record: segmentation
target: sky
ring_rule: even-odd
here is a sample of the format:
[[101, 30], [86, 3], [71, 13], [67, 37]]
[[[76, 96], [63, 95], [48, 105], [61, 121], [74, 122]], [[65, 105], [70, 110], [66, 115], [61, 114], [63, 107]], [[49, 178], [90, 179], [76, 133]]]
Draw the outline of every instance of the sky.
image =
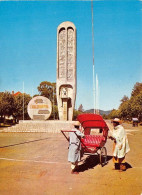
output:
[[[93, 88], [93, 63], [92, 40], [92, 26], [91, 1], [5, 1], [0, 1], [0, 91], [7, 91], [12, 92], [23, 91], [23, 82], [24, 84], [24, 92], [31, 95], [38, 94], [37, 88], [42, 81], [56, 82], [57, 35], [57, 29], [58, 25], [65, 21], [69, 21], [73, 22], [77, 30], [77, 92], [75, 109], [82, 103], [84, 110], [92, 109], [94, 105]], [[120, 102], [124, 95], [130, 97], [133, 88], [136, 82], [142, 82], [142, 1], [129, 0], [111, 1], [105, 1], [97, 0], [93, 1], [94, 31], [94, 52], [95, 76], [97, 73], [99, 86], [99, 108], [102, 110], [118, 109]]]

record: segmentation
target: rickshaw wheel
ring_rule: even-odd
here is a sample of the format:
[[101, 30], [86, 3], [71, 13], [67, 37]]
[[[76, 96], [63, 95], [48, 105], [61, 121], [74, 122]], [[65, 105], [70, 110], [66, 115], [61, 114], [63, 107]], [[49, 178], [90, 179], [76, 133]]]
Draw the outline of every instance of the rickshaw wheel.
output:
[[107, 152], [106, 147], [102, 147], [100, 150], [100, 157], [99, 155], [100, 159], [100, 163], [102, 167], [107, 163]]

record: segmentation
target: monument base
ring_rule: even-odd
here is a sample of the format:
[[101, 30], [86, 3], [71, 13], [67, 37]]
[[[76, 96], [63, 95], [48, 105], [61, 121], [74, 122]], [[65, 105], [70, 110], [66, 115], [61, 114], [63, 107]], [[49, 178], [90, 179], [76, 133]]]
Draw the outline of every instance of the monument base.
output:
[[52, 120], [44, 121], [26, 120], [20, 120], [19, 123], [14, 126], [9, 127], [1, 131], [0, 132], [24, 132], [28, 133], [33, 132], [45, 132], [49, 133], [47, 132], [56, 133], [60, 133], [60, 130], [70, 130], [72, 129], [73, 123], [75, 121], [68, 121]]

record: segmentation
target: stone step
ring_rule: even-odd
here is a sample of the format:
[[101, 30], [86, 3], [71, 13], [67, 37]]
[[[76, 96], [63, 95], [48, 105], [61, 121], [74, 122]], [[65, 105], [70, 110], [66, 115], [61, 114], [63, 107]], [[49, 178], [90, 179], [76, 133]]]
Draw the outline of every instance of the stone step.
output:
[[71, 130], [73, 125], [73, 121], [56, 121], [58, 120], [54, 121], [53, 120], [51, 121], [33, 121], [27, 120], [29, 121], [20, 121], [19, 124], [14, 125], [16, 126], [12, 126], [0, 131], [1, 132], [28, 132], [26, 133], [31, 132], [43, 132], [60, 133], [62, 129], [63, 130]]

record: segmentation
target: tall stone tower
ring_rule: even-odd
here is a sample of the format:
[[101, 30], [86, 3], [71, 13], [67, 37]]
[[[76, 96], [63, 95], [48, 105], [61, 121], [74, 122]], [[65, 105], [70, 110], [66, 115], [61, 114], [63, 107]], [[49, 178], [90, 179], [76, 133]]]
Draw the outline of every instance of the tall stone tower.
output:
[[56, 90], [58, 107], [59, 117], [60, 120], [71, 121], [73, 116], [73, 110], [75, 105], [76, 93], [76, 29], [75, 25], [71, 22], [66, 21], [60, 24], [57, 29], [57, 73]]

